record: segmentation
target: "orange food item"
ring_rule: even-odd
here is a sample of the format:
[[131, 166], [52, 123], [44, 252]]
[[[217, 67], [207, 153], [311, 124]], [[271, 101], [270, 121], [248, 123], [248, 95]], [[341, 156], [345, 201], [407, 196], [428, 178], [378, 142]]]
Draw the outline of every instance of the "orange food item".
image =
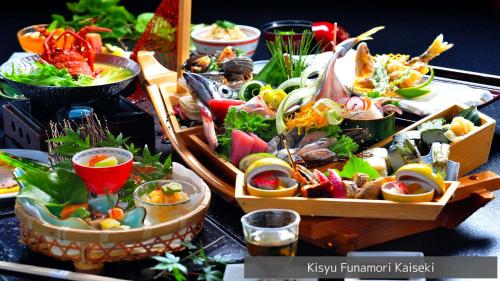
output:
[[67, 218], [77, 209], [81, 207], [82, 207], [88, 210], [88, 205], [87, 203], [84, 203], [80, 204], [76, 204], [66, 205], [62, 210], [60, 216], [62, 219], [66, 219]]
[[89, 160], [88, 165], [88, 166], [93, 167], [95, 166], [95, 164], [109, 157], [110, 156], [108, 156], [104, 154], [99, 154], [94, 156]]
[[180, 191], [178, 192], [174, 192], [170, 194], [166, 194], [162, 189], [163, 188], [156, 188], [156, 189], [150, 192], [150, 193], [143, 197], [145, 201], [152, 203], [159, 204], [172, 204], [185, 201], [189, 199], [189, 195], [184, 192]]
[[[328, 125], [328, 121], [325, 117], [321, 115], [313, 108], [315, 102], [311, 102], [302, 106], [299, 112], [295, 113], [293, 117], [286, 120], [286, 126], [289, 130], [294, 128], [298, 128], [300, 135], [303, 130], [307, 131], [309, 129], [326, 127]], [[319, 110], [323, 110], [322, 106], [320, 106]]]
[[[18, 40], [23, 50], [34, 53], [41, 54], [44, 52], [44, 42], [47, 37], [37, 31], [35, 31], [22, 34], [18, 33]], [[62, 48], [65, 46], [71, 46], [72, 42], [74, 42], [74, 38], [67, 36], [66, 40], [61, 40], [57, 42], [57, 47]], [[63, 29], [57, 29], [56, 36], [62, 34]]]
[[123, 219], [124, 217], [124, 212], [121, 208], [115, 207], [116, 208], [111, 208], [108, 212], [109, 217], [110, 217], [119, 221]]

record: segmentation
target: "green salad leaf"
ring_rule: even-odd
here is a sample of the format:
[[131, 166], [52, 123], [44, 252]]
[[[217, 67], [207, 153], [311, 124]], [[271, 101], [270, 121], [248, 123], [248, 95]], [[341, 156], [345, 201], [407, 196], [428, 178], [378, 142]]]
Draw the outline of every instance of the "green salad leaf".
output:
[[359, 146], [351, 137], [344, 135], [342, 135], [330, 148], [331, 151], [335, 153], [337, 157], [346, 157], [344, 158], [350, 157], [358, 150]]
[[359, 157], [352, 155], [351, 156], [347, 162], [344, 166], [342, 170], [338, 172], [341, 177], [350, 179], [357, 173], [362, 173], [367, 174], [370, 178], [370, 180], [373, 180], [381, 176], [375, 168], [371, 167], [367, 161]]
[[53, 65], [40, 62], [35, 62], [36, 68], [34, 71], [28, 72], [19, 72], [12, 64], [12, 71], [3, 73], [4, 76], [9, 79], [15, 81], [32, 85], [45, 86], [59, 86], [66, 87], [87, 86], [92, 85], [93, 81], [92, 77], [85, 75], [79, 75], [77, 79], [74, 79], [68, 71], [67, 69], [58, 69]]

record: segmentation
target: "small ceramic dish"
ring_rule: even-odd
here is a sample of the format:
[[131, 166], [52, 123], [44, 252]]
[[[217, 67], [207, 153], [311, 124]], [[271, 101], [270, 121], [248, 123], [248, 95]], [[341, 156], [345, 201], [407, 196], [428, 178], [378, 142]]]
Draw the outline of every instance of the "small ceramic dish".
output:
[[383, 184], [381, 189], [383, 197], [386, 200], [405, 203], [430, 202], [434, 196], [435, 190], [432, 186], [427, 183], [420, 181], [404, 181], [405, 184], [417, 183], [427, 192], [415, 194], [405, 194], [395, 193], [391, 188], [398, 188], [396, 185], [397, 181], [391, 181]]
[[284, 183], [287, 187], [283, 189], [279, 189], [273, 190], [257, 188], [252, 186], [251, 184], [247, 183], [247, 190], [249, 194], [253, 196], [264, 197], [291, 197], [295, 195], [297, 191], [298, 187], [298, 184], [296, 180], [292, 178], [286, 177], [278, 177], [282, 183]]
[[[124, 149], [108, 147], [102, 147], [85, 150], [74, 155], [72, 159], [73, 166], [77, 175], [83, 180], [89, 192], [96, 194], [112, 193], [116, 192], [125, 184], [129, 177], [133, 162], [133, 154], [130, 152]], [[87, 164], [91, 158], [99, 154], [103, 154], [116, 157], [118, 161], [118, 165], [107, 167], [89, 167]]]
[[261, 33], [259, 29], [250, 26], [242, 25], [237, 25], [237, 27], [248, 37], [244, 39], [228, 41], [212, 40], [202, 38], [203, 34], [209, 31], [212, 26], [208, 26], [197, 29], [192, 32], [191, 35], [192, 40], [197, 50], [201, 54], [206, 54], [210, 55], [214, 54], [218, 51], [230, 46], [236, 47], [244, 52], [246, 56], [251, 57], [256, 51]]

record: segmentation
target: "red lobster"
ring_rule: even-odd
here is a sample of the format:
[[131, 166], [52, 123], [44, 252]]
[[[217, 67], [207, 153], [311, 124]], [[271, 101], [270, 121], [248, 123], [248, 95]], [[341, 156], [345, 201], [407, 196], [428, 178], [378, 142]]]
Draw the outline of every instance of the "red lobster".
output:
[[100, 70], [94, 68], [94, 61], [95, 51], [89, 41], [84, 38], [89, 32], [111, 32], [112, 30], [105, 28], [90, 25], [84, 27], [77, 32], [66, 29], [61, 34], [60, 30], [55, 30], [49, 33], [47, 29], [39, 31], [46, 36], [44, 43], [44, 52], [40, 55], [45, 61], [60, 69], [66, 68], [72, 76], [77, 76], [81, 74], [95, 76], [99, 74]]

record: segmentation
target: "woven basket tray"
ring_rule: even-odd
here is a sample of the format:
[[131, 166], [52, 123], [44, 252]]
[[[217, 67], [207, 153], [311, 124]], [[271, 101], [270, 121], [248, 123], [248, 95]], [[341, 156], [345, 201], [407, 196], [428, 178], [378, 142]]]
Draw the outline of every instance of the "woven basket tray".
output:
[[27, 214], [23, 207], [16, 202], [15, 211], [20, 221], [21, 241], [34, 251], [65, 261], [73, 261], [77, 271], [97, 273], [104, 268], [104, 263], [109, 262], [138, 260], [161, 254], [167, 251], [179, 251], [184, 249], [182, 242], [189, 242], [202, 230], [204, 219], [211, 197], [211, 191], [207, 188], [204, 198], [198, 207], [189, 213], [175, 220], [159, 224], [134, 229], [114, 231], [110, 230], [86, 230], [58, 227], [41, 221]]

